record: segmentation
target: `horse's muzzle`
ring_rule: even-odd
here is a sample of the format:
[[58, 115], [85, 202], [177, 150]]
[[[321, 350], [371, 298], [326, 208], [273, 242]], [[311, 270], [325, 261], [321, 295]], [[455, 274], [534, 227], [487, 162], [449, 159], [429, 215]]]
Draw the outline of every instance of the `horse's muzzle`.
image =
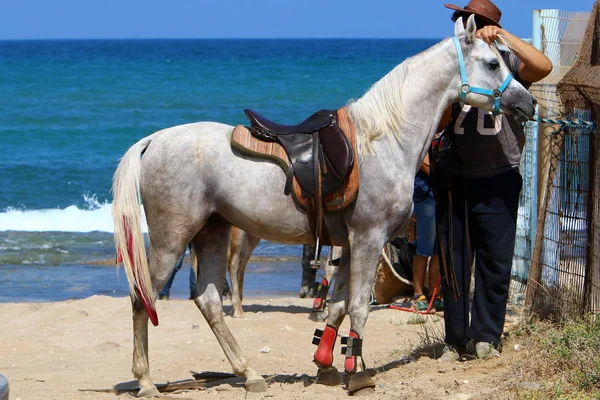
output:
[[516, 105], [512, 108], [511, 113], [517, 122], [522, 123], [526, 122], [530, 120], [534, 117], [537, 103], [537, 99], [531, 95], [531, 98]]

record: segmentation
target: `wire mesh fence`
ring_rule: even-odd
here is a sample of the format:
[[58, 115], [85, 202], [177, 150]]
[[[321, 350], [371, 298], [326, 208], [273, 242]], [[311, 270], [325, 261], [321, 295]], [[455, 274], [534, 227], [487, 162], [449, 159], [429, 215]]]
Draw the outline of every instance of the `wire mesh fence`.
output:
[[[515, 251], [513, 261], [513, 281], [511, 285], [511, 300], [517, 302], [524, 300], [530, 275], [530, 270], [538, 230], [538, 217], [545, 193], [550, 193], [551, 199], [550, 206], [556, 208], [556, 213], [549, 212], [543, 253], [546, 257], [544, 277], [548, 283], [561, 275], [558, 255], [561, 251], [564, 256], [561, 260], [570, 260], [567, 267], [575, 271], [575, 266], [582, 261], [574, 256], [584, 251], [576, 244], [569, 244], [567, 248], [559, 251], [563, 242], [572, 239], [581, 242], [581, 221], [577, 222], [574, 215], [581, 215], [581, 208], [586, 206], [586, 201], [580, 204], [589, 184], [589, 156], [589, 140], [594, 131], [589, 127], [560, 129], [558, 125], [533, 122], [525, 124], [526, 141], [521, 164], [521, 172], [524, 182], [519, 205]], [[534, 26], [534, 38], [537, 30], [540, 40], [537, 44], [553, 63], [553, 72], [542, 81], [534, 84], [530, 89], [538, 100], [538, 116], [545, 119], [568, 119], [574, 115], [565, 115], [557, 89], [557, 84], [576, 62], [590, 16], [590, 12], [570, 12], [558, 10], [536, 10], [540, 26]], [[552, 173], [558, 181], [548, 182], [546, 178], [551, 174], [548, 168], [552, 164], [557, 165]], [[577, 118], [592, 118], [585, 111], [581, 111]], [[566, 140], [556, 140], [556, 135], [566, 137]], [[572, 191], [575, 183], [580, 192]], [[556, 185], [554, 190], [548, 190], [549, 185]]]
[[[590, 239], [592, 215], [592, 205], [598, 202], [592, 190], [595, 173], [593, 166], [595, 137], [595, 128], [591, 126], [566, 126], [562, 125], [554, 134], [550, 141], [550, 161], [544, 174], [545, 187], [542, 196], [542, 207], [532, 259], [532, 268], [528, 279], [527, 306], [539, 315], [560, 321], [581, 315], [590, 309], [590, 294], [599, 290], [594, 287], [590, 271]], [[578, 116], [591, 119], [591, 111], [581, 111]]]

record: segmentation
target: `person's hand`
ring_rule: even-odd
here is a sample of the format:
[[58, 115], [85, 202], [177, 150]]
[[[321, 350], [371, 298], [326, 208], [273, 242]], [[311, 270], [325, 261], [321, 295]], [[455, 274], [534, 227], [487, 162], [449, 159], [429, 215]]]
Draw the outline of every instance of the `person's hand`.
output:
[[497, 26], [492, 25], [488, 25], [480, 29], [476, 33], [476, 37], [481, 39], [487, 43], [490, 44], [495, 41], [498, 35], [502, 35], [505, 33], [503, 29]]

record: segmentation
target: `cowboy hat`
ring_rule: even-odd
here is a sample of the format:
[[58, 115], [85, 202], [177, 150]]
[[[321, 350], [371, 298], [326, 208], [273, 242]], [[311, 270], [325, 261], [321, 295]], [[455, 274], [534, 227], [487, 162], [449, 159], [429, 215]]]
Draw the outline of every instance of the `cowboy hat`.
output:
[[447, 8], [458, 11], [462, 13], [473, 14], [487, 23], [493, 25], [500, 27], [499, 22], [502, 14], [499, 8], [490, 1], [488, 0], [471, 0], [464, 8], [451, 4], [445, 4], [444, 6]]

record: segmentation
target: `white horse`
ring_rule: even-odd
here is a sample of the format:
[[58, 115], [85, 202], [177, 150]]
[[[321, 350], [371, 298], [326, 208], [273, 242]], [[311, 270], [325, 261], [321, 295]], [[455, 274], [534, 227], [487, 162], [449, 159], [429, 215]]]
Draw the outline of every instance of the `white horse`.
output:
[[[123, 260], [132, 298], [134, 339], [132, 372], [140, 384], [139, 396], [155, 395], [157, 391], [149, 372], [148, 345], [148, 319], [157, 324], [155, 300], [188, 242], [192, 242], [198, 258], [198, 280], [196, 304], [208, 322], [236, 374], [245, 377], [247, 391], [266, 391], [266, 380], [251, 367], [224, 321], [220, 288], [226, 272], [228, 239], [232, 224], [259, 238], [293, 244], [314, 243], [306, 214], [284, 191], [286, 177], [280, 167], [271, 162], [251, 159], [233, 150], [229, 142], [234, 127], [214, 122], [201, 122], [164, 129], [142, 139], [130, 148], [119, 163], [113, 180], [115, 236], [116, 247]], [[458, 54], [464, 55], [464, 68], [471, 88], [503, 89], [500, 110], [523, 121], [534, 116], [534, 97], [514, 79], [508, 84], [509, 72], [495, 48], [476, 38], [476, 26], [471, 16], [465, 28], [461, 19], [455, 24], [456, 45], [452, 37], [403, 62], [371, 87], [362, 98], [348, 103], [347, 112], [355, 126], [359, 147], [360, 190], [353, 206], [326, 216], [333, 243], [345, 247], [329, 309], [329, 317], [313, 359], [328, 383], [340, 380], [326, 375], [333, 370], [333, 350], [338, 328], [346, 314], [350, 315], [351, 325], [344, 367], [350, 376], [349, 391], [375, 385], [366, 372], [361, 352], [364, 328], [368, 317], [370, 295], [382, 247], [403, 229], [412, 214], [413, 179], [422, 162], [445, 109], [463, 97], [466, 103], [489, 110], [494, 110], [494, 97], [469, 91], [462, 78]], [[140, 201], [144, 205], [150, 240], [148, 263], [140, 223]]]

